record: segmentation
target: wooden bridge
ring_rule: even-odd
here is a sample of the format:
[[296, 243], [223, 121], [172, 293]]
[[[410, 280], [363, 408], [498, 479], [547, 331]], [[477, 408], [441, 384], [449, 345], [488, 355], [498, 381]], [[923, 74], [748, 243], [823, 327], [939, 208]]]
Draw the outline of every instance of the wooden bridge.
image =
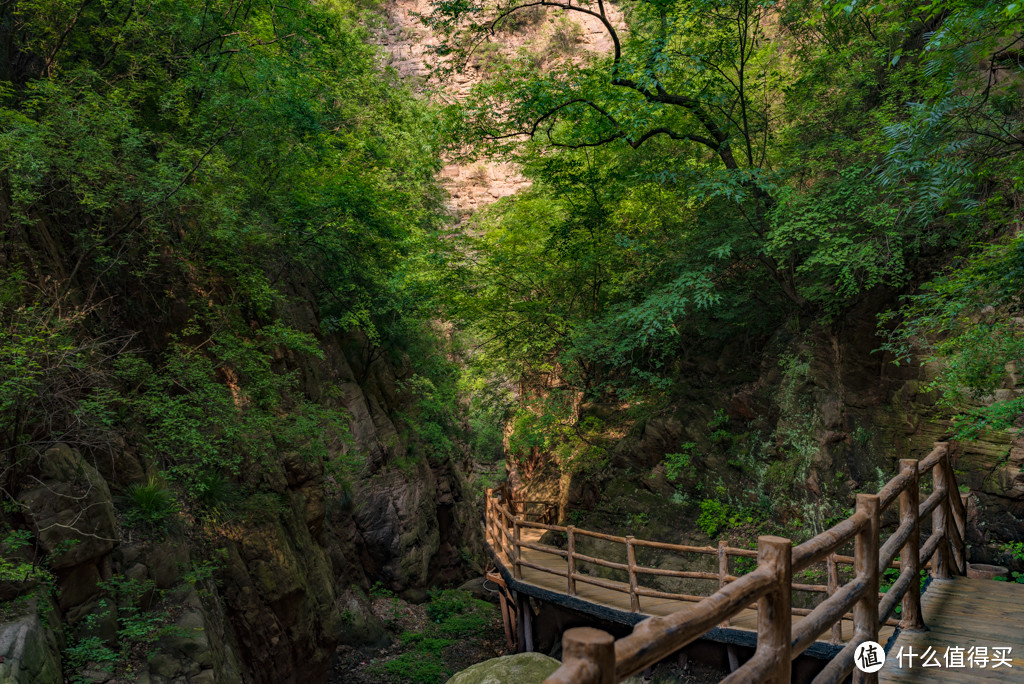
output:
[[[501, 491], [488, 490], [485, 520], [485, 535], [502, 581], [518, 598], [513, 602], [501, 600], [507, 635], [526, 650], [532, 650], [531, 614], [524, 597], [550, 602], [608, 621], [635, 626], [631, 634], [617, 640], [605, 632], [589, 627], [570, 629], [563, 636], [563, 665], [545, 684], [612, 684], [647, 669], [700, 637], [755, 646], [754, 655], [730, 674], [724, 682], [791, 682], [792, 660], [805, 653], [828, 661], [814, 679], [815, 684], [844, 681], [852, 674], [855, 682], [879, 682], [879, 674], [866, 674], [853, 666], [857, 649], [864, 641], [889, 642], [889, 659], [881, 672], [881, 681], [971, 681], [984, 672], [984, 681], [1024, 681], [1024, 587], [966, 579], [965, 510], [950, 463], [947, 443], [937, 443], [927, 458], [901, 460], [899, 473], [876, 494], [857, 494], [854, 514], [799, 546], [782, 537], [760, 536], [757, 550], [735, 548], [720, 540], [717, 547], [692, 546], [622, 537], [556, 525], [552, 506], [539, 502], [516, 502]], [[971, 645], [1018, 648], [1007, 666], [997, 669], [960, 669], [896, 667], [897, 649]], [[1002, 608], [993, 613], [995, 591], [1003, 592]], [[923, 601], [921, 587], [925, 569], [931, 574]], [[892, 577], [891, 585], [879, 592], [881, 577]], [[995, 620], [971, 614], [976, 605]], [[581, 546], [599, 549], [581, 554]], [[511, 634], [514, 613], [517, 635]], [[900, 605], [900, 620], [892, 617]]]

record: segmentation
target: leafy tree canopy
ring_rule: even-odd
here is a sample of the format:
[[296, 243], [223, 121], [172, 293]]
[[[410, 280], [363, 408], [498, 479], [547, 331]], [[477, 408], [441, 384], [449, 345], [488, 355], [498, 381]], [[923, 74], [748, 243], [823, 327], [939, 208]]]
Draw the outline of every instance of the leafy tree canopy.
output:
[[941, 3], [702, 0], [698, 2], [622, 2], [614, 13], [606, 2], [439, 1], [429, 23], [442, 34], [439, 74], [459, 69], [481, 46], [518, 26], [514, 17], [538, 6], [603, 25], [611, 46], [607, 53], [570, 56], [539, 73], [527, 53], [477, 87], [465, 105], [450, 107], [446, 124], [458, 145], [518, 159], [534, 182], [533, 189], [490, 210], [466, 247], [462, 283], [469, 296], [454, 306], [478, 331], [484, 345], [525, 373], [556, 361], [576, 389], [663, 385], [688, 350], [680, 346], [770, 331], [788, 317], [833, 321], [872, 291], [905, 287], [927, 277], [944, 254], [969, 251], [977, 239], [1003, 231], [1019, 207], [1021, 175], [1021, 3]]

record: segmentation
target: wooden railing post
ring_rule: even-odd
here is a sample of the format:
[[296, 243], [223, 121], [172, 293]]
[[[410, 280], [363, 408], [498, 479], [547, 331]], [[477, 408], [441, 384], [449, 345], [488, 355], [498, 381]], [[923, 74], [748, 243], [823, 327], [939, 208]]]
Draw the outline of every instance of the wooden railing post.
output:
[[490, 544], [492, 548], [495, 548], [494, 540], [492, 511], [493, 489], [488, 487], [485, 494], [485, 540]]
[[508, 542], [504, 532], [506, 528], [506, 521], [503, 513], [501, 507], [503, 505], [501, 500], [497, 499], [492, 504], [492, 514], [494, 518], [492, 530], [498, 545], [497, 550], [504, 559], [507, 565], [510, 561]]
[[946, 489], [947, 493], [932, 513], [932, 535], [938, 535], [940, 541], [936, 549], [932, 566], [932, 576], [936, 579], [947, 579], [951, 577], [949, 570], [950, 560], [949, 556], [947, 527], [949, 515], [949, 498], [948, 491], [950, 482], [947, 477], [948, 472], [944, 462], [948, 455], [944, 454], [943, 458], [932, 468], [934, 490]]
[[757, 656], [770, 657], [774, 660], [767, 680], [776, 684], [789, 684], [791, 677], [791, 647], [792, 611], [791, 593], [792, 587], [792, 543], [789, 539], [773, 536], [760, 536], [758, 540], [758, 567], [767, 567], [774, 579], [772, 588], [758, 600], [758, 621]]
[[[718, 563], [719, 589], [722, 589], [727, 584], [728, 568], [728, 557], [727, 552], [728, 540], [720, 539], [718, 542]], [[721, 627], [728, 627], [731, 621], [727, 618], [721, 622]]]
[[956, 534], [954, 542], [958, 542], [952, 550], [954, 563], [958, 574], [966, 574], [967, 559], [966, 548], [966, 508], [956, 480], [949, 454], [948, 444], [946, 444], [945, 452], [942, 462], [946, 470], [946, 480], [949, 486], [948, 495], [950, 518], [949, 524], [953, 527]]
[[521, 527], [518, 517], [513, 517], [513, 550], [514, 575], [515, 579], [521, 579], [521, 567], [520, 560], [522, 552], [521, 543]]
[[532, 611], [530, 605], [529, 597], [524, 594], [516, 592], [516, 599], [517, 629], [517, 636], [519, 652], [532, 652], [534, 647], [533, 643], [532, 626]]
[[509, 564], [513, 564], [515, 559], [514, 552], [514, 544], [511, 538], [512, 532], [512, 524], [506, 516], [503, 513], [501, 517], [502, 531], [502, 537], [505, 547], [506, 558]]
[[[879, 532], [880, 500], [877, 495], [865, 494], [856, 494], [856, 510], [867, 515], [868, 523], [857, 533], [855, 543], [855, 572], [857, 577], [866, 580], [866, 584], [863, 595], [854, 607], [854, 632], [852, 640], [857, 643], [870, 640], [877, 642], [878, 638], [879, 580]], [[853, 684], [877, 684], [877, 673], [865, 673], [854, 667]]]
[[[827, 597], [831, 598], [837, 590], [839, 586], [838, 567], [836, 560], [836, 555], [834, 552], [829, 554], [826, 560], [827, 572]], [[838, 620], [832, 624], [830, 643], [838, 645], [842, 642], [842, 615]]]
[[591, 627], [579, 627], [565, 631], [562, 640], [562, 667], [545, 680], [545, 684], [615, 684], [615, 639], [606, 632]]
[[576, 570], [575, 547], [575, 527], [570, 524], [567, 528], [567, 574], [568, 596], [576, 596], [576, 582], [575, 578]]
[[910, 524], [912, 530], [900, 552], [901, 566], [901, 573], [910, 572], [913, 578], [902, 600], [902, 614], [900, 624], [901, 630], [920, 630], [925, 628], [921, 612], [920, 597], [920, 583], [918, 578], [920, 573], [920, 523], [918, 515], [919, 505], [919, 483], [918, 462], [914, 459], [901, 459], [900, 464], [902, 472], [908, 473], [909, 479], [899, 497], [900, 517], [900, 526]]
[[640, 609], [639, 596], [637, 592], [638, 584], [636, 570], [635, 548], [633, 544], [634, 537], [631, 535], [626, 537], [626, 547], [629, 588], [631, 605], [631, 612], [637, 613]]

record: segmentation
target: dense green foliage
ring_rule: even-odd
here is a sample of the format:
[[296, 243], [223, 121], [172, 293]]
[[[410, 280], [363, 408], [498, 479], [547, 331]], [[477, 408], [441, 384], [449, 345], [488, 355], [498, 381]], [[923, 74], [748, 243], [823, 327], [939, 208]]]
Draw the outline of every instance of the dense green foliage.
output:
[[[539, 71], [526, 53], [476, 88], [466, 105], [450, 107], [446, 123], [458, 143], [522, 162], [533, 187], [483, 213], [453, 258], [451, 314], [482, 341], [481, 368], [525, 382], [526, 410], [577, 430], [587, 417], [576, 408], [590, 400], [654, 401], [678, 379], [687, 357], [740, 339], [754, 349], [785, 323], [794, 331], [814, 322], [839, 325], [849, 309], [928, 280], [949, 255], [973, 253], [978, 244], [1009, 232], [1019, 213], [1023, 185], [1020, 2], [939, 3], [704, 0], [697, 2], [639, 2], [622, 4], [627, 31], [600, 5], [551, 2], [546, 11], [603, 21], [613, 44], [607, 54], [576, 55]], [[952, 361], [937, 382], [957, 411], [966, 392], [977, 399], [1002, 383], [1005, 363], [1021, 359], [1015, 315], [1020, 289], [1013, 245], [982, 248], [965, 269], [936, 282], [897, 316], [904, 321], [893, 345], [942, 339], [934, 353]], [[457, 70], [499, 31], [517, 30], [516, 16], [533, 11], [533, 2], [440, 2], [430, 22], [444, 37], [445, 69]], [[1020, 401], [985, 410], [991, 424], [1005, 426], [1020, 416]], [[996, 306], [989, 327], [973, 325], [985, 305]], [[993, 334], [998, 345], [980, 344]]]
[[[385, 67], [369, 31], [380, 21], [377, 8], [344, 0], [286, 5], [258, 2], [19, 0], [0, 4], [0, 249], [0, 489], [5, 507], [0, 571], [10, 581], [45, 577], [46, 558], [32, 556], [16, 496], [33, 476], [35, 457], [56, 441], [70, 443], [90, 462], [122, 463], [137, 456], [144, 474], [111, 477], [119, 523], [138, 539], [187, 536], [197, 557], [210, 554], [225, 520], [274, 520], [290, 508], [269, 477], [286, 457], [324, 465], [326, 491], [345, 500], [361, 456], [352, 443], [338, 372], [346, 358], [362, 384], [382, 357], [407, 376], [393, 392], [412, 457], [449, 458], [461, 438], [455, 375], [430, 325], [422, 263], [446, 218], [435, 176], [440, 164], [432, 110]], [[168, 614], [147, 609], [120, 586], [98, 586], [108, 599], [77, 623], [63, 654], [69, 678], [87, 667], [124, 671], [167, 632]]]
[[[329, 388], [314, 399], [299, 389], [297, 365], [323, 358], [319, 333], [358, 331], [372, 355], [393, 352], [424, 334], [417, 314], [424, 301], [412, 267], [443, 220], [434, 176], [439, 162], [428, 109], [379, 65], [379, 50], [368, 42], [369, 10], [338, 1], [293, 8], [261, 3], [103, 2], [48, 0], [6, 3], [1, 10], [6, 58], [0, 77], [0, 191], [4, 229], [0, 246], [0, 447], [5, 453], [58, 438], [88, 449], [109, 449], [112, 432], [126, 434], [170, 479], [187, 484], [190, 497], [210, 499], [209, 484], [243, 474], [244, 467], [288, 449], [323, 459], [346, 439], [346, 416]], [[455, 420], [434, 406], [415, 427], [434, 439], [448, 439]], [[321, 324], [314, 329], [304, 311], [312, 306]], [[445, 369], [421, 369], [428, 384]]]
[[[553, 460], [565, 475], [599, 476], [614, 461], [613, 445], [655, 413], [667, 413], [711, 356], [753, 359], [782, 336], [799, 341], [806, 330], [839, 329], [850, 311], [881, 315], [886, 350], [902, 361], [938, 361], [932, 384], [966, 436], [1020, 425], [1024, 401], [1015, 391], [1024, 357], [1024, 239], [1019, 234], [1024, 191], [1024, 3], [1017, 1], [788, 0], [623, 0], [614, 19], [600, 1], [438, 0], [426, 22], [439, 34], [442, 75], [472, 66], [487, 76], [463, 102], [432, 106], [385, 68], [368, 28], [380, 21], [377, 9], [348, 0], [290, 5], [220, 0], [10, 0], [0, 5], [0, 408], [0, 484], [15, 513], [11, 483], [32, 468], [32, 456], [58, 440], [89, 454], [140, 453], [148, 472], [118, 498], [119, 522], [161, 536], [182, 520], [220, 520], [231, 509], [272, 517], [287, 503], [265, 487], [263, 466], [287, 454], [322, 463], [345, 508], [355, 455], [332, 356], [344, 352], [357, 384], [375, 381], [373, 361], [388, 356], [401, 377], [384, 381], [407, 450], [382, 449], [404, 473], [472, 451], [486, 461], [508, 460], [526, 475]], [[738, 369], [774, 379], [771, 425], [737, 429], [723, 410], [690, 422], [689, 439], [657, 454], [673, 502], [693, 506], [695, 525], [710, 537], [777, 511], [770, 494], [806, 482], [828, 436], [805, 385], [812, 360], [780, 342], [761, 370]], [[519, 164], [531, 185], [454, 226], [435, 178], [444, 157], [485, 155]], [[432, 596], [429, 632], [405, 638], [414, 651], [385, 665], [390, 673], [432, 682], [448, 675], [440, 654], [488, 620], [483, 606], [458, 593]], [[68, 642], [70, 664], [123, 661], [128, 650], [156, 639], [167, 616], [146, 616], [129, 600], [114, 607], [120, 650], [86, 633]], [[0, 576], [47, 575], [24, 561], [29, 539], [4, 519]], [[502, 35], [534, 26], [555, 13], [545, 45], [512, 55], [498, 45]], [[566, 18], [584, 16], [609, 34], [606, 55], [579, 49], [584, 32]], [[835, 511], [808, 499], [790, 507], [809, 531], [821, 531]], [[726, 475], [758, 482], [759, 490], [731, 491], [721, 473], [696, 473], [711, 455]], [[823, 498], [846, 481], [831, 471], [814, 483]], [[643, 510], [628, 521], [636, 527], [652, 522]]]

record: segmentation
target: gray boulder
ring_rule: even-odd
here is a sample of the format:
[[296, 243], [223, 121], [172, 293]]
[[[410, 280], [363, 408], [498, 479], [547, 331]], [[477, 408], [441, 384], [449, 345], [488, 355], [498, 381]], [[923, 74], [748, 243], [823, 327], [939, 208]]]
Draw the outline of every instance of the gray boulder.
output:
[[53, 631], [47, 625], [55, 624], [55, 616], [51, 605], [45, 622], [40, 616], [37, 600], [33, 599], [30, 605], [31, 610], [26, 614], [7, 622], [0, 623], [0, 684], [62, 684], [63, 680], [58, 642]]

